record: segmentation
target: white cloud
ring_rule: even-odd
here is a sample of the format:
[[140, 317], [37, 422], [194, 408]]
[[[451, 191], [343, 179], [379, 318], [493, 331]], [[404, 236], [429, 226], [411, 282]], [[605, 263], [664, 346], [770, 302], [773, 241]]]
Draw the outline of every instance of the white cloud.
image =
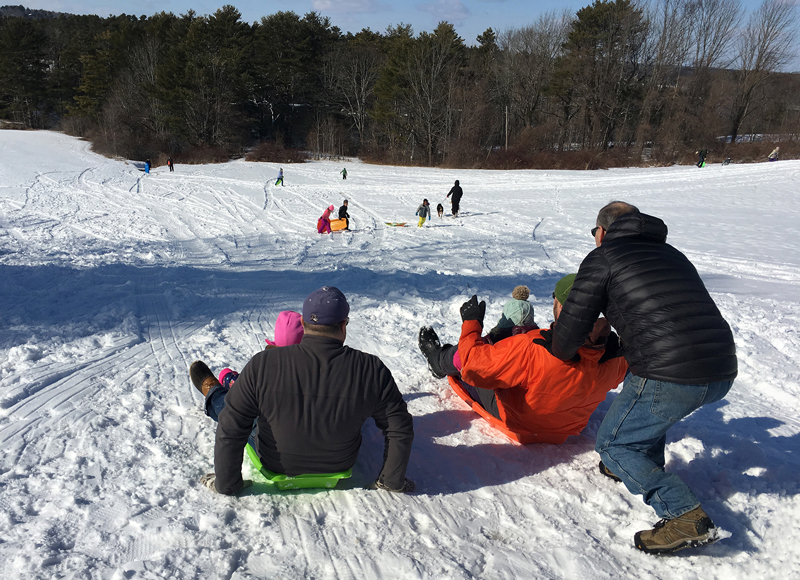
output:
[[436, 0], [436, 1], [423, 4], [418, 4], [416, 7], [421, 11], [431, 14], [439, 21], [444, 20], [454, 24], [462, 24], [471, 13], [461, 0]]
[[312, 8], [316, 11], [332, 14], [365, 13], [375, 13], [386, 9], [386, 7], [376, 0], [312, 0]]

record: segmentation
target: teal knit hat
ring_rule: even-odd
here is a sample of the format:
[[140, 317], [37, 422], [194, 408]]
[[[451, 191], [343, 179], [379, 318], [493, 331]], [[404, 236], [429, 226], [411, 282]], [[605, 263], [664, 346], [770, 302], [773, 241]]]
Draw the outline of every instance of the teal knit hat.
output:
[[534, 317], [533, 306], [527, 301], [514, 299], [510, 301], [504, 306], [498, 326], [502, 328], [506, 328], [514, 326], [532, 326], [534, 323]]

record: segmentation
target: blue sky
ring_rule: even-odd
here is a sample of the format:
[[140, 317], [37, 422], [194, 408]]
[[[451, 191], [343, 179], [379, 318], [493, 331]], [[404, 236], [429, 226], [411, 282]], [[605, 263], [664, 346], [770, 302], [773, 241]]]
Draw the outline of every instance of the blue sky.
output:
[[[28, 7], [79, 14], [96, 14], [104, 17], [113, 14], [151, 15], [161, 11], [182, 14], [191, 8], [200, 15], [210, 14], [226, 3], [234, 4], [242, 14], [245, 21], [251, 22], [259, 20], [263, 16], [283, 10], [290, 10], [302, 15], [313, 10], [331, 18], [332, 23], [343, 31], [356, 32], [366, 27], [381, 33], [390, 25], [401, 23], [412, 24], [415, 33], [433, 30], [439, 21], [445, 20], [453, 24], [460, 35], [469, 44], [475, 44], [475, 37], [490, 27], [497, 31], [531, 24], [545, 11], [568, 9], [573, 15], [579, 8], [591, 4], [592, 0], [567, 1], [525, 0], [295, 0], [291, 2], [268, 0], [228, 0], [149, 0], [134, 2], [115, 0], [41, 0], [35, 4], [23, 3]], [[761, 0], [743, 0], [742, 4], [748, 11], [760, 6]]]

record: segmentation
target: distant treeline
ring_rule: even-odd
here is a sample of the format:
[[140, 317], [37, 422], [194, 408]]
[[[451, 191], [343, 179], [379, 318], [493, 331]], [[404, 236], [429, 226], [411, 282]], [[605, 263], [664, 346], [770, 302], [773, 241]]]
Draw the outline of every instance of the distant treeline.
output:
[[594, 167], [682, 161], [701, 148], [725, 155], [725, 143], [743, 135], [780, 135], [789, 142], [800, 133], [800, 75], [780, 72], [793, 56], [797, 8], [782, 0], [767, 0], [746, 19], [739, 0], [598, 0], [574, 14], [550, 12], [531, 25], [497, 32], [489, 28], [469, 47], [449, 22], [415, 35], [410, 25], [399, 24], [381, 32], [343, 33], [318, 13], [277, 12], [249, 25], [230, 4], [209, 15], [159, 13], [151, 17], [47, 14], [18, 7], [0, 8], [0, 118], [25, 128], [58, 128], [89, 139], [104, 154], [156, 159], [165, 154], [191, 159], [235, 157], [252, 148], [289, 158], [288, 148], [333, 155], [357, 155], [376, 162], [461, 167]]

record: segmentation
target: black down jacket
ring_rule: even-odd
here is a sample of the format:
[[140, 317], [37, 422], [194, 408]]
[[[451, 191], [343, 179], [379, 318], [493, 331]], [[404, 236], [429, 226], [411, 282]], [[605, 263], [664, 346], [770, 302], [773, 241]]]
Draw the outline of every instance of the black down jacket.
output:
[[640, 377], [684, 384], [699, 384], [734, 379], [737, 374], [737, 361], [732, 333], [705, 287], [696, 269], [682, 253], [666, 243], [667, 227], [661, 219], [644, 214], [624, 214], [611, 225], [602, 243], [584, 259], [554, 329], [552, 353], [563, 360], [570, 359], [584, 342], [600, 313], [605, 315], [624, 343], [625, 357], [632, 373]]

